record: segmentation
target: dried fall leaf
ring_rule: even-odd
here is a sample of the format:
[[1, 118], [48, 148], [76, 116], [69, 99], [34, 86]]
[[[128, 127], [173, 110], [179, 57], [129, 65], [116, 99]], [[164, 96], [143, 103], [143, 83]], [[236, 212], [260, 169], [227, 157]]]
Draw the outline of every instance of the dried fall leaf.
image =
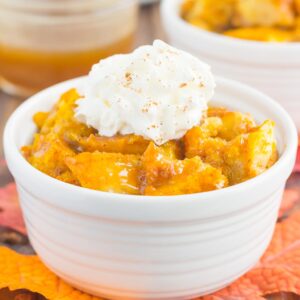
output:
[[0, 225], [12, 228], [23, 233], [26, 233], [25, 225], [23, 219], [16, 191], [16, 187], [14, 183], [11, 183], [4, 187], [0, 189]]
[[0, 247], [0, 289], [7, 288], [12, 291], [20, 289], [25, 289], [34, 293], [37, 293], [43, 296], [49, 300], [100, 300], [100, 298], [89, 295], [79, 291], [73, 288], [47, 269], [37, 256], [25, 256], [12, 251], [5, 247]]
[[272, 241], [266, 252], [258, 264], [250, 271], [245, 275], [226, 288], [215, 293], [201, 298], [203, 300], [226, 300], [230, 299], [257, 300], [266, 299], [262, 296], [282, 292], [291, 292], [300, 295], [300, 210], [282, 222], [277, 224]]
[[2, 243], [12, 245], [25, 245], [29, 243], [27, 236], [13, 229], [6, 227], [4, 227], [0, 226], [0, 244]]
[[0, 289], [0, 300], [46, 300], [46, 298], [38, 294], [34, 293], [21, 289], [22, 290], [10, 291], [9, 289], [5, 288], [6, 289]]
[[293, 189], [286, 189], [284, 193], [284, 196], [281, 205], [279, 213], [279, 218], [281, 217], [289, 211], [299, 202], [300, 202], [300, 194], [299, 190]]

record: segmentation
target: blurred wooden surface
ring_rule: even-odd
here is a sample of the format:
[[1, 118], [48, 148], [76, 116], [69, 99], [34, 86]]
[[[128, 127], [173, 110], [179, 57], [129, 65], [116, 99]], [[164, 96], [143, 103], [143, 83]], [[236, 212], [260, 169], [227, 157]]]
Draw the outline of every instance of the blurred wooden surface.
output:
[[[157, 4], [143, 7], [140, 12], [140, 21], [138, 31], [137, 33], [136, 46], [144, 44], [150, 43], [157, 38], [164, 39], [165, 37], [161, 27], [159, 15], [159, 8]], [[5, 94], [0, 91], [0, 163], [3, 156], [2, 138], [4, 125], [10, 115], [24, 99], [16, 98]], [[11, 245], [14, 241], [11, 239], [15, 239], [16, 244], [12, 247], [21, 252], [30, 252], [30, 245], [24, 245], [24, 240], [26, 244], [26, 237], [19, 237], [14, 231], [7, 229], [2, 229], [2, 241], [1, 238], [1, 229], [0, 232], [0, 243], [5, 244], [6, 243]], [[5, 289], [0, 291], [0, 300], [14, 300], [18, 299], [29, 300], [45, 299], [38, 296], [22, 291], [22, 296], [20, 297], [20, 293], [10, 293]], [[274, 300], [293, 300], [300, 299], [300, 297], [292, 294], [280, 293], [281, 294], [271, 295], [265, 298], [267, 299]], [[4, 186], [9, 182], [12, 181], [12, 178], [6, 169], [0, 168], [0, 188]], [[299, 185], [300, 178], [296, 179]], [[18, 246], [19, 240], [21, 242]], [[230, 300], [236, 300], [234, 299], [227, 299]]]

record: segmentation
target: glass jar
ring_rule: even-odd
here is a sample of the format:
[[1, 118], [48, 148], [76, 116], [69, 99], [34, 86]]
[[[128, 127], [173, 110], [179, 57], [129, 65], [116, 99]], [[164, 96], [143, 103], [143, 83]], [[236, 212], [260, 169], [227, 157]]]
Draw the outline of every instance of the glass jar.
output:
[[32, 94], [39, 90], [58, 82], [71, 78], [87, 74], [91, 66], [102, 58], [118, 53], [125, 53], [132, 50], [137, 22], [137, 11], [138, 5], [137, 0], [14, 0], [0, 0], [0, 85], [2, 89], [9, 93], [25, 96]]

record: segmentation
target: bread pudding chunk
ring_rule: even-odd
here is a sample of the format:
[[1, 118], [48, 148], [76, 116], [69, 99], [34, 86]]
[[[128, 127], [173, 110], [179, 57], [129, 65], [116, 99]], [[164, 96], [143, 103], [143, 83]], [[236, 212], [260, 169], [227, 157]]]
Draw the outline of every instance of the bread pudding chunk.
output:
[[29, 163], [39, 170], [59, 180], [87, 188], [101, 191], [126, 194], [160, 196], [196, 193], [216, 190], [240, 183], [261, 174], [275, 163], [277, 159], [277, 153], [274, 135], [274, 122], [267, 120], [258, 126], [250, 115], [239, 112], [233, 112], [221, 107], [212, 107], [208, 109], [207, 114], [198, 125], [193, 127], [180, 139], [173, 140], [157, 146], [154, 142], [133, 134], [104, 137], [98, 134], [96, 130], [78, 121], [74, 116], [74, 110], [77, 100], [81, 97], [75, 89], [64, 93], [50, 112], [37, 112], [33, 118], [38, 130], [31, 144], [23, 147], [22, 151]]

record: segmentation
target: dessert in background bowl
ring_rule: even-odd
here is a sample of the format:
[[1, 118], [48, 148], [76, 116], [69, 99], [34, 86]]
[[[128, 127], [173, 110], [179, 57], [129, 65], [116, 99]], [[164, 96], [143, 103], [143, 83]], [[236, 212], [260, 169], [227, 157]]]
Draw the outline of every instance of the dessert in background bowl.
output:
[[296, 0], [227, 0], [223, 1], [205, 0], [183, 0], [181, 8], [181, 17], [193, 25], [207, 30], [242, 39], [246, 39], [267, 42], [295, 42], [300, 41], [300, 2]]
[[[216, 88], [208, 66], [190, 55], [158, 41], [152, 46], [141, 47], [130, 55], [115, 56], [95, 66], [89, 76], [61, 83], [37, 94], [20, 106], [8, 121], [4, 136], [5, 153], [8, 165], [16, 181], [30, 239], [35, 250], [48, 267], [72, 285], [90, 293], [112, 299], [189, 299], [212, 292], [227, 285], [250, 269], [259, 259], [271, 239], [284, 187], [295, 161], [297, 145], [297, 134], [295, 126], [286, 112], [267, 96], [251, 88], [231, 80], [216, 79]], [[232, 169], [228, 160], [221, 160], [220, 166], [214, 165], [220, 158], [225, 159], [228, 154], [236, 164]], [[132, 182], [143, 181], [155, 185], [132, 188]], [[252, 176], [235, 176], [254, 164], [256, 168], [247, 174]], [[226, 151], [217, 151], [211, 145], [230, 144]], [[137, 165], [146, 168], [140, 177], [134, 169]], [[243, 144], [245, 148], [236, 147], [231, 151], [231, 142], [237, 140], [236, 145]], [[88, 186], [83, 183], [102, 182], [101, 187]], [[251, 164], [243, 165], [244, 157], [250, 158]], [[225, 188], [227, 181], [234, 180], [233, 185]], [[20, 150], [26, 144], [24, 151], [27, 161]], [[82, 138], [82, 144], [78, 144], [78, 138]], [[208, 100], [212, 108], [207, 109]], [[51, 155], [45, 157], [47, 150]]]
[[[256, 1], [235, 1], [231, 0], [221, 1], [197, 0], [199, 1], [163, 0], [161, 8], [161, 13], [164, 27], [171, 43], [176, 46], [192, 53], [210, 64], [214, 73], [244, 82], [256, 87], [270, 95], [284, 107], [293, 118], [299, 131], [300, 127], [300, 103], [299, 99], [300, 89], [300, 58], [298, 54], [300, 50], [300, 45], [298, 41], [299, 31], [299, 11], [295, 9], [299, 2], [293, 2], [295, 7], [289, 6], [292, 1], [274, 1], [270, 0]], [[234, 39], [232, 36], [240, 37]]]

